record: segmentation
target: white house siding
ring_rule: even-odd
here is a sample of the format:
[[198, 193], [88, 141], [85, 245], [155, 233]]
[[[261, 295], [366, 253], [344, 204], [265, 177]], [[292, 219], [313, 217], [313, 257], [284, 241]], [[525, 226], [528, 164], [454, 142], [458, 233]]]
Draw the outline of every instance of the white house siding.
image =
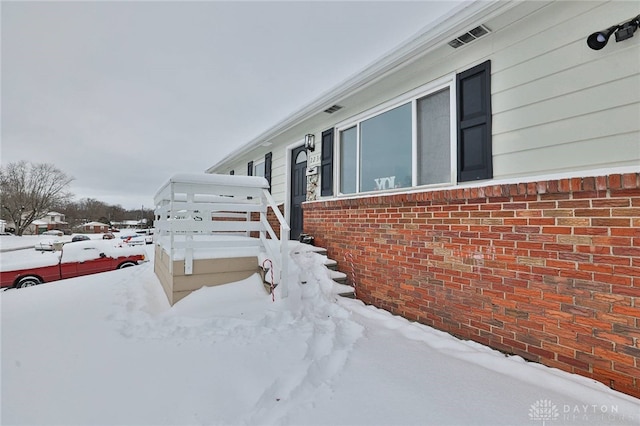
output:
[[279, 147], [273, 150], [272, 167], [272, 195], [278, 204], [284, 203], [286, 194], [287, 181], [286, 180], [287, 176], [285, 162], [286, 164], [286, 151], [283, 147]]
[[272, 191], [277, 203], [286, 202], [288, 179], [287, 147], [301, 143], [305, 133], [314, 133], [316, 137], [316, 153], [320, 150], [321, 132], [338, 124], [347, 124], [360, 114], [370, 112], [387, 102], [440, 78], [454, 75], [488, 59], [492, 62], [493, 156], [494, 179], [526, 178], [562, 172], [597, 170], [621, 167], [640, 167], [640, 47], [638, 36], [617, 44], [612, 36], [607, 46], [599, 52], [589, 49], [585, 41], [589, 34], [635, 17], [640, 13], [636, 2], [618, 1], [607, 2], [577, 1], [537, 2], [528, 0], [509, 9], [492, 12], [486, 20], [465, 22], [464, 29], [449, 29], [438, 36], [445, 42], [480, 24], [485, 24], [492, 33], [456, 50], [445, 44], [413, 59], [402, 68], [393, 70], [336, 101], [345, 108], [333, 114], [319, 113], [297, 122], [286, 130], [268, 139], [272, 146], [255, 148], [251, 154], [216, 168], [222, 173], [234, 168], [236, 174], [245, 175], [248, 161], [262, 161], [266, 152], [272, 151]]
[[[633, 39], [617, 44], [612, 36], [605, 49], [595, 51], [586, 47], [586, 37], [593, 32], [632, 18], [640, 12], [635, 2], [616, 2], [602, 4], [594, 2], [559, 2], [533, 13], [527, 20], [512, 25], [495, 43], [492, 58], [493, 152], [494, 178], [505, 178], [567, 171], [640, 165], [640, 44]], [[501, 45], [509, 41], [510, 45]]]
[[[607, 3], [562, 1], [550, 4], [530, 2], [521, 6], [530, 9], [528, 16], [505, 26], [511, 12], [483, 23], [493, 30], [492, 34], [456, 50], [445, 46], [414, 62], [412, 66], [380, 80], [375, 86], [348, 99], [359, 102], [357, 109], [352, 103], [348, 109], [356, 115], [424, 84], [455, 72], [459, 72], [490, 58], [492, 62], [493, 155], [494, 179], [500, 179], [543, 175], [553, 173], [640, 165], [640, 44], [633, 39], [616, 44], [613, 36], [604, 50], [592, 51], [586, 44], [586, 37], [593, 32], [632, 18], [640, 12], [635, 2], [611, 2]], [[327, 121], [323, 129], [332, 127], [336, 122]]]
[[253, 161], [254, 165], [260, 162], [264, 161], [265, 156], [268, 152], [272, 152], [272, 176], [271, 180], [272, 190], [272, 194], [277, 204], [285, 203], [287, 181], [286, 166], [286, 145], [274, 143], [270, 146], [256, 148], [250, 155], [246, 155], [232, 162], [219, 166], [215, 172], [226, 174], [233, 170], [236, 175], [247, 175], [248, 162]]

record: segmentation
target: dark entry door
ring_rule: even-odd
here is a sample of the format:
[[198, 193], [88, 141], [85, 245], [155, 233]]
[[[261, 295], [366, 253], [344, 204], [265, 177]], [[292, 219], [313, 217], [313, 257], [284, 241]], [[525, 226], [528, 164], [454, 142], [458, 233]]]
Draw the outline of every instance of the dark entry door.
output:
[[307, 181], [306, 177], [307, 161], [306, 149], [303, 146], [292, 150], [291, 189], [291, 204], [290, 220], [291, 232], [290, 237], [293, 241], [298, 239], [303, 230], [303, 217], [302, 204], [306, 199]]

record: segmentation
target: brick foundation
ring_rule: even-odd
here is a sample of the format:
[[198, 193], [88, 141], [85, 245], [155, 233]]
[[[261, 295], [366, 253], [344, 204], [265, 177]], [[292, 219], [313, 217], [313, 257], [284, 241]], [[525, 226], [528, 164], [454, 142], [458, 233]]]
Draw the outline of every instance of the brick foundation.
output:
[[[267, 209], [267, 220], [278, 238], [279, 239], [281, 238], [280, 233], [280, 223], [278, 219], [272, 209]], [[252, 213], [252, 221], [259, 221], [259, 213]], [[284, 216], [284, 203], [278, 205], [278, 210], [279, 208], [281, 214]], [[253, 232], [250, 236], [258, 238], [259, 234], [258, 232]], [[270, 239], [270, 237], [267, 233], [267, 239]]]
[[595, 379], [621, 392], [640, 398], [640, 174], [631, 173], [513, 184], [312, 202], [303, 204], [305, 232], [314, 236], [317, 245], [327, 247], [329, 256], [338, 261], [344, 271], [346, 253], [351, 252], [355, 262], [357, 294], [363, 301], [407, 318], [530, 360]]

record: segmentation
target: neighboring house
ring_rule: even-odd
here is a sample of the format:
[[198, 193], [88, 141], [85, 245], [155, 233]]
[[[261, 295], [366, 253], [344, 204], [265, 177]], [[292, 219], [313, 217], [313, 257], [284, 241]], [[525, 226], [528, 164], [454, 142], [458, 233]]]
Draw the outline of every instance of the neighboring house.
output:
[[29, 225], [25, 231], [25, 234], [41, 234], [49, 230], [62, 230], [68, 228], [68, 222], [65, 221], [65, 215], [58, 212], [52, 211], [42, 218], [35, 220]]
[[146, 218], [141, 220], [126, 220], [119, 222], [112, 222], [112, 226], [121, 229], [131, 229], [146, 228], [147, 226], [147, 222]]
[[588, 47], [587, 38], [595, 32], [635, 20], [640, 12], [637, 2], [611, 1], [504, 2], [466, 4], [377, 62], [254, 139], [207, 170], [208, 174], [263, 174], [271, 184], [272, 193], [290, 223], [292, 239], [302, 232], [311, 234], [345, 270], [353, 271], [358, 298], [407, 318], [543, 364], [598, 380], [618, 390], [640, 398], [640, 91], [640, 32], [628, 39], [633, 25], [627, 25], [599, 51]]
[[99, 222], [97, 222], [93, 221], [95, 222], [90, 222], [86, 223], [81, 226], [82, 231], [86, 233], [107, 233], [109, 229], [110, 225]]

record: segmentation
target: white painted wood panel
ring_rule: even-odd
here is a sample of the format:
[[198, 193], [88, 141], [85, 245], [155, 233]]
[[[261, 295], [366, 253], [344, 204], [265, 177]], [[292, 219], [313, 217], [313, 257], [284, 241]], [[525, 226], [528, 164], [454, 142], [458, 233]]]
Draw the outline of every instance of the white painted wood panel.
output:
[[634, 133], [546, 146], [538, 149], [521, 151], [507, 155], [494, 155], [494, 178], [508, 178], [520, 176], [567, 172], [567, 171], [591, 169], [601, 169], [613, 167], [633, 166], [640, 167], [640, 132]]
[[585, 49], [580, 49], [593, 58], [599, 57], [601, 54], [594, 54], [586, 47], [586, 39], [588, 35], [597, 30], [603, 29], [612, 25], [620, 20], [631, 18], [637, 14], [636, 8], [629, 2], [612, 2], [604, 4], [588, 1], [559, 1], [548, 7], [543, 8], [501, 30], [494, 39], [494, 53], [496, 57], [493, 69], [495, 75], [513, 66], [532, 61], [536, 61], [542, 56], [576, 42], [580, 42]]
[[[511, 154], [523, 151], [539, 149], [552, 145], [595, 139], [603, 139], [609, 136], [621, 134], [633, 134], [639, 132], [640, 105], [635, 104], [581, 116], [566, 120], [562, 120], [499, 135], [493, 137], [493, 156]], [[606, 149], [606, 145], [603, 141], [603, 149]], [[612, 131], [611, 127], [615, 127], [616, 131]], [[640, 140], [636, 140], [640, 145]]]
[[[579, 116], [604, 112], [620, 106], [632, 104], [640, 104], [640, 74], [636, 74], [626, 78], [595, 86], [528, 105], [498, 113], [493, 115], [493, 131], [494, 135], [540, 125], [568, 119]], [[613, 121], [601, 124], [612, 132], [616, 132], [616, 125], [619, 120], [612, 117]], [[634, 87], [638, 88], [639, 90], [629, 90]]]
[[625, 55], [604, 55], [596, 60], [578, 64], [572, 68], [537, 79], [511, 88], [505, 89], [492, 95], [492, 106], [494, 114], [521, 107], [548, 99], [570, 94], [601, 83], [605, 81], [612, 81], [621, 79], [631, 76], [637, 76], [640, 68], [640, 46], [631, 46]]
[[617, 44], [612, 36], [608, 45], [602, 51], [592, 51], [586, 44], [586, 37], [593, 32], [636, 16], [639, 11], [635, 2], [559, 2], [539, 10], [523, 21], [515, 24], [498, 34], [494, 43], [496, 50], [492, 56], [493, 151], [494, 157], [494, 174], [496, 178], [523, 176], [566, 170], [578, 170], [635, 165], [640, 166], [640, 43], [632, 39]]

